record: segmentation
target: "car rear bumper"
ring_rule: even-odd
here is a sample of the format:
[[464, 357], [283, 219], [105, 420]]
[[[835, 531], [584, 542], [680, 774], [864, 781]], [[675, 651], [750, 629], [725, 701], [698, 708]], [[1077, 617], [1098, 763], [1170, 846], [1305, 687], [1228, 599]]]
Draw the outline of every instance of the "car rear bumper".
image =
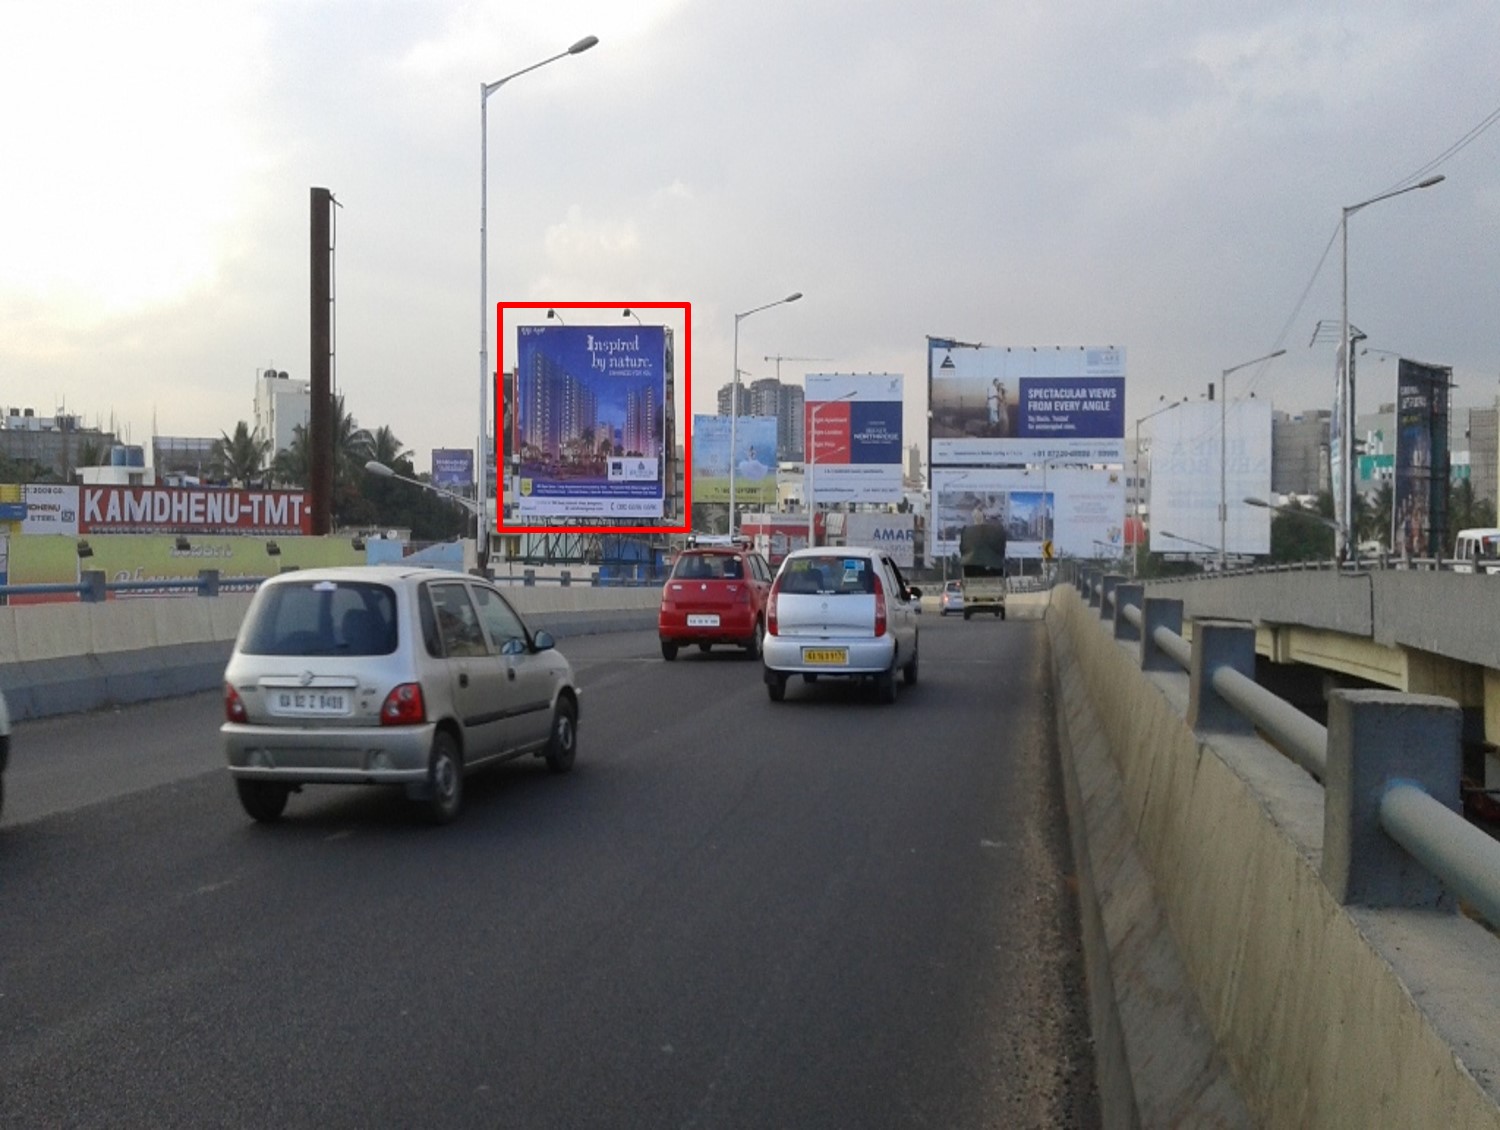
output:
[[230, 773], [239, 779], [281, 781], [289, 783], [347, 783], [402, 784], [425, 780], [435, 725], [306, 730], [225, 722], [221, 727]]
[[[811, 637], [766, 636], [762, 646], [763, 665], [768, 671], [780, 674], [816, 673], [833, 677], [881, 674], [892, 669], [896, 645], [894, 637], [888, 635], [880, 637], [819, 639]], [[847, 659], [844, 663], [808, 661], [807, 649], [824, 651], [842, 649]]]
[[659, 617], [658, 632], [661, 641], [685, 645], [703, 643], [734, 643], [743, 642], [753, 636], [756, 622], [754, 610], [748, 607], [727, 611], [718, 611], [719, 623], [713, 626], [687, 625], [687, 613], [679, 612], [662, 613]]

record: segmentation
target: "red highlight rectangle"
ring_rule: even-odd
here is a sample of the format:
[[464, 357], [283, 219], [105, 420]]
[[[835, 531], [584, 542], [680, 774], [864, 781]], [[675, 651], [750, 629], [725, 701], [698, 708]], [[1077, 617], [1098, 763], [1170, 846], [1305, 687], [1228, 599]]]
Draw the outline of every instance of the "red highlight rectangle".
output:
[[852, 429], [850, 404], [846, 402], [825, 401], [804, 403], [807, 426], [805, 434], [805, 449], [814, 453], [810, 462], [816, 465], [847, 465], [850, 461], [852, 449]]
[[[549, 301], [545, 302], [497, 302], [497, 360], [494, 395], [495, 413], [497, 499], [495, 532], [502, 534], [538, 533], [573, 533], [608, 534], [612, 533], [685, 534], [691, 531], [692, 456], [691, 331], [691, 304], [686, 302], [576, 302]], [[502, 423], [504, 419], [505, 323], [507, 310], [550, 310], [592, 309], [619, 311], [680, 310], [683, 315], [683, 342], [674, 344], [674, 359], [680, 357], [681, 379], [684, 392], [683, 518], [680, 525], [507, 525], [504, 520], [504, 503], [507, 481]], [[675, 434], [664, 439], [675, 450]], [[664, 483], [664, 492], [672, 489], [672, 483]]]

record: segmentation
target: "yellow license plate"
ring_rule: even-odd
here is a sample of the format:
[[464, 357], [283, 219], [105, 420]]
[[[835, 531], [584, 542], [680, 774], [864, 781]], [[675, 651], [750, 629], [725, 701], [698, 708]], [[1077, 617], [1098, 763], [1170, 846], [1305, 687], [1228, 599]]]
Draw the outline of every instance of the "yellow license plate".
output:
[[803, 648], [803, 662], [808, 665], [847, 665], [848, 660], [847, 649], [843, 648]]

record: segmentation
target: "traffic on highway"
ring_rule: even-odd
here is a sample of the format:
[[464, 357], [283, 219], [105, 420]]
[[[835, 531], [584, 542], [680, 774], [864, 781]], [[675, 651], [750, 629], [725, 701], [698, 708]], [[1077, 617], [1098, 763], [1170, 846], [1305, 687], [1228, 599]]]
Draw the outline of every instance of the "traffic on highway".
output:
[[921, 625], [922, 676], [892, 712], [867, 680], [820, 680], [769, 703], [760, 663], [742, 648], [691, 650], [664, 664], [655, 628], [559, 639], [580, 693], [576, 764], [561, 778], [540, 757], [509, 761], [464, 779], [463, 819], [435, 829], [399, 790], [308, 784], [272, 825], [241, 812], [220, 738], [224, 697], [215, 692], [16, 724], [0, 828], [0, 1025], [6, 1050], [0, 1113], [3, 1125], [972, 1126], [1097, 1125], [1074, 879], [1063, 814], [1043, 624], [1016, 616], [969, 625], [929, 615]]

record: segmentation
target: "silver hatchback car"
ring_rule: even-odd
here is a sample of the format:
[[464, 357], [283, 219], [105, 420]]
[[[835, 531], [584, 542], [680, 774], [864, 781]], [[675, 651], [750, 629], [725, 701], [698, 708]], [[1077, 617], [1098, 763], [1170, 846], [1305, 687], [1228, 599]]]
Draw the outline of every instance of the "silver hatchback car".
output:
[[262, 584], [247, 612], [225, 672], [223, 741], [242, 806], [258, 822], [280, 818], [290, 794], [307, 784], [401, 784], [438, 824], [452, 820], [460, 810], [464, 775], [484, 766], [527, 754], [543, 757], [552, 772], [567, 773], [576, 758], [579, 693], [571, 666], [547, 632], [531, 630], [498, 589], [480, 578], [447, 571], [393, 565], [310, 569], [279, 574]]
[[917, 613], [922, 590], [909, 586], [894, 561], [883, 550], [859, 547], [826, 547], [796, 550], [783, 560], [768, 599], [765, 637], [762, 650], [764, 679], [771, 701], [782, 702], [789, 677], [799, 673], [809, 684], [824, 676], [872, 679], [883, 702], [896, 702], [898, 671], [905, 685], [915, 685], [918, 677], [918, 640]]

